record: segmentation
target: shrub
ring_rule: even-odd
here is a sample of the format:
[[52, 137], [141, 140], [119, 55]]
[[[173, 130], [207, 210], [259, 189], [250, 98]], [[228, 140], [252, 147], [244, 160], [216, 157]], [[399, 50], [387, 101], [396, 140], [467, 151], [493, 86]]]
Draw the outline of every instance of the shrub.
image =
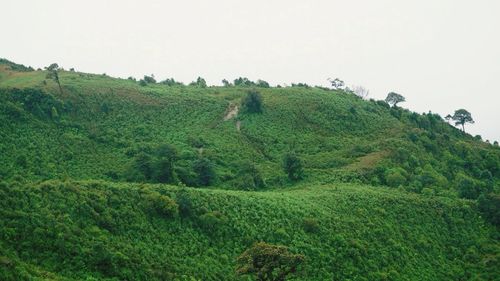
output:
[[154, 75], [149, 76], [145, 75], [142, 81], [143, 81], [149, 84], [149, 83], [154, 84], [156, 83], [156, 81], [154, 77]]
[[394, 168], [387, 170], [384, 175], [384, 178], [387, 185], [393, 187], [399, 187], [400, 185], [404, 185], [406, 182], [406, 176], [405, 178], [406, 171], [401, 168]]
[[293, 181], [299, 180], [303, 178], [303, 171], [302, 162], [300, 158], [293, 153], [287, 153], [284, 157], [283, 164], [283, 168], [289, 179]]
[[477, 199], [483, 191], [479, 182], [476, 180], [464, 174], [459, 174], [457, 177], [457, 182], [458, 182], [457, 186], [459, 197], [469, 199]]
[[257, 278], [257, 280], [286, 280], [286, 277], [291, 274], [296, 273], [300, 266], [304, 261], [304, 255], [290, 253], [286, 247], [282, 246], [274, 245], [263, 242], [255, 243], [255, 244], [240, 255], [237, 259], [237, 263], [236, 274], [241, 275], [254, 274]]
[[227, 221], [227, 219], [223, 214], [218, 211], [211, 211], [213, 212], [208, 212], [204, 214], [199, 217], [199, 221], [202, 228], [209, 232], [213, 232], [221, 229], [219, 228], [224, 225]]
[[265, 183], [258, 168], [253, 163], [249, 162], [244, 163], [239, 165], [239, 169], [238, 173], [239, 183], [238, 182], [239, 187], [246, 189], [259, 189], [265, 187]]
[[158, 193], [154, 192], [155, 193], [148, 194], [147, 197], [155, 211], [159, 213], [160, 215], [171, 218], [176, 216], [177, 215], [179, 211], [179, 207], [177, 203], [172, 199], [166, 195], [162, 195]]
[[319, 224], [317, 220], [318, 219], [310, 218], [305, 218], [302, 223], [304, 231], [310, 233], [315, 233], [319, 232]]
[[197, 176], [197, 185], [202, 186], [208, 186], [215, 182], [216, 178], [216, 174], [212, 163], [209, 159], [205, 158], [199, 158], [199, 159], [195, 161], [193, 165], [193, 169]]
[[182, 188], [176, 195], [176, 201], [178, 205], [179, 212], [181, 216], [186, 217], [192, 215], [193, 211], [193, 206], [191, 198], [188, 192], [185, 188]]
[[261, 113], [262, 111], [262, 98], [261, 94], [257, 91], [253, 90], [247, 92], [247, 94], [243, 100], [243, 106], [246, 111], [250, 113]]
[[479, 209], [482, 213], [486, 220], [487, 220], [494, 225], [500, 226], [500, 194], [488, 193], [490, 194], [481, 194], [478, 199], [478, 205]]

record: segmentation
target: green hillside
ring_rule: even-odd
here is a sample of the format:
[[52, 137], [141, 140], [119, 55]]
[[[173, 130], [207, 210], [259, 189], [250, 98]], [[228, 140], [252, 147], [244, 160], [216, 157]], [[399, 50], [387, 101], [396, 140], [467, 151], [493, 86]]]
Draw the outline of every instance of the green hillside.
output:
[[[257, 241], [287, 246], [291, 252], [303, 254], [305, 261], [293, 280], [500, 280], [499, 206], [500, 202], [500, 147], [464, 133], [433, 113], [419, 114], [379, 101], [361, 99], [348, 90], [334, 90], [300, 84], [289, 87], [269, 87], [264, 83], [243, 82], [219, 87], [207, 87], [201, 82], [185, 85], [169, 80], [159, 82], [118, 78], [58, 69], [57, 73], [61, 88], [48, 75], [50, 70], [36, 70], [0, 59], [0, 265], [0, 280], [251, 280], [235, 274], [236, 258]], [[282, 168], [286, 155], [303, 163], [303, 176], [293, 180]], [[262, 98], [262, 112], [252, 112], [245, 100], [252, 91]]]

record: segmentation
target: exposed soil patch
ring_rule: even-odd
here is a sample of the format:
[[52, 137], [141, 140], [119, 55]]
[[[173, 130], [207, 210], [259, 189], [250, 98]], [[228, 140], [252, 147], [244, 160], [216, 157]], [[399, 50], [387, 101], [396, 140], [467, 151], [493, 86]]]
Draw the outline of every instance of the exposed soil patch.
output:
[[239, 109], [238, 105], [234, 104], [230, 104], [228, 108], [227, 112], [223, 119], [225, 121], [227, 121], [237, 116], [239, 111]]

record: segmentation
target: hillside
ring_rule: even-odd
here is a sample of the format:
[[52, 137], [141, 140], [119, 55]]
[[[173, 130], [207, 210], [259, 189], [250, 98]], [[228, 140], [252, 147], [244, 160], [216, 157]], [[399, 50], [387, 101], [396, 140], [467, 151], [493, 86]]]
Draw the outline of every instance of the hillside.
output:
[[[307, 260], [296, 280], [499, 280], [499, 275], [498, 194], [500, 190], [500, 148], [464, 133], [449, 124], [436, 114], [418, 114], [399, 107], [391, 107], [383, 101], [364, 100], [345, 90], [334, 90], [304, 85], [289, 87], [269, 87], [265, 84], [214, 86], [207, 87], [200, 82], [185, 86], [170, 79], [162, 82], [113, 78], [109, 76], [58, 70], [59, 87], [55, 80], [47, 78], [48, 70], [35, 70], [4, 60], [0, 60], [0, 191], [1, 195], [0, 250], [0, 275], [3, 279], [104, 280], [237, 280], [234, 270], [236, 257], [256, 241], [285, 245], [292, 251], [303, 254]], [[282, 169], [284, 155], [292, 155], [302, 161], [303, 177], [294, 181]], [[244, 103], [249, 91], [257, 91], [262, 98], [262, 113], [252, 113]]]

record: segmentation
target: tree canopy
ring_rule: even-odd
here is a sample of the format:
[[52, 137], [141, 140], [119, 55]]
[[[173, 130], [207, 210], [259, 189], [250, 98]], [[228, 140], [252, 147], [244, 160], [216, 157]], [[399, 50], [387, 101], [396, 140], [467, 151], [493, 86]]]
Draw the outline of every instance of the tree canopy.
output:
[[468, 123], [472, 124], [475, 123], [471, 115], [471, 113], [464, 109], [460, 109], [456, 110], [451, 118], [455, 123], [456, 126], [461, 125], [462, 127], [462, 131], [465, 132], [465, 124]]
[[247, 112], [252, 113], [261, 113], [262, 111], [262, 98], [261, 94], [257, 91], [253, 90], [249, 90], [243, 100], [243, 106], [246, 110]]
[[257, 281], [281, 281], [286, 280], [286, 277], [291, 274], [296, 273], [299, 267], [304, 261], [304, 255], [290, 253], [286, 247], [282, 246], [274, 245], [263, 242], [258, 242], [241, 254], [237, 259], [237, 267], [236, 271], [238, 275], [254, 274]]
[[398, 103], [405, 102], [405, 97], [399, 94], [394, 92], [389, 92], [385, 100], [387, 103], [395, 107], [396, 107]]

